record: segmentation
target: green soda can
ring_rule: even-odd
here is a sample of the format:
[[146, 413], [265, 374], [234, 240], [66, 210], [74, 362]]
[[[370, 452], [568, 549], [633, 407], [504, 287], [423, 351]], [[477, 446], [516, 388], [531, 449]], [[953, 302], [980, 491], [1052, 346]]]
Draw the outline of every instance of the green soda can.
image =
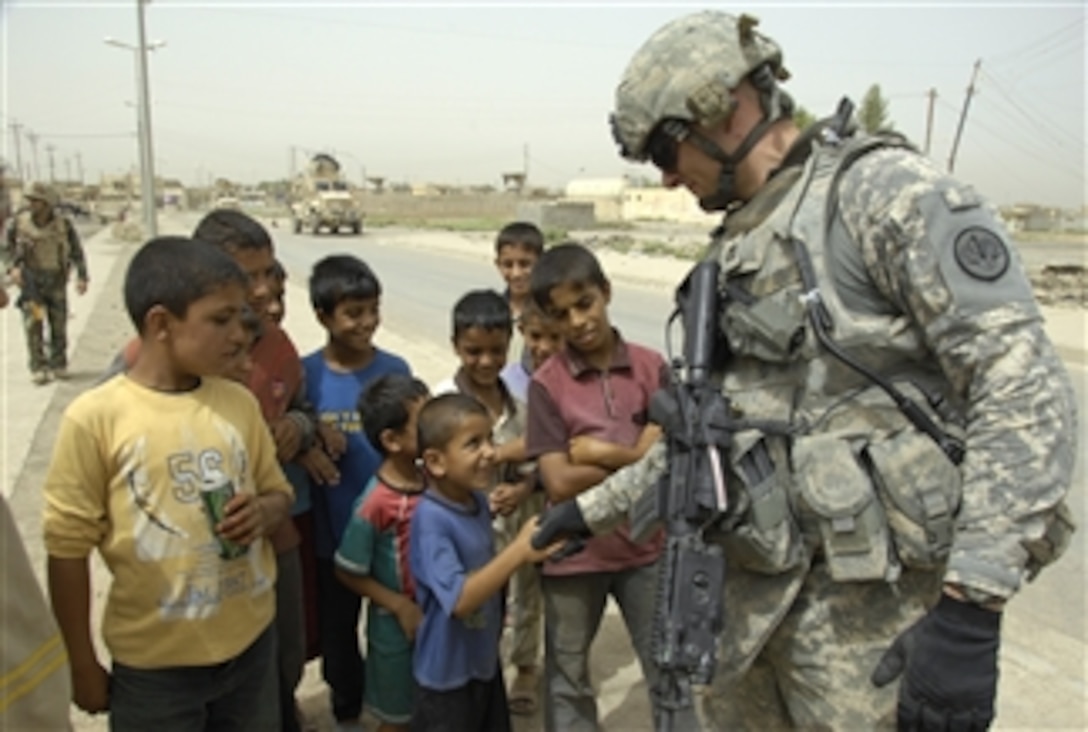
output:
[[229, 479], [224, 482], [217, 484], [206, 484], [202, 487], [201, 494], [202, 499], [212, 532], [218, 541], [220, 549], [219, 556], [225, 560], [231, 560], [244, 556], [248, 550], [248, 546], [240, 544], [225, 538], [216, 531], [216, 526], [222, 521], [226, 514], [225, 506], [235, 494], [235, 489], [233, 484]]

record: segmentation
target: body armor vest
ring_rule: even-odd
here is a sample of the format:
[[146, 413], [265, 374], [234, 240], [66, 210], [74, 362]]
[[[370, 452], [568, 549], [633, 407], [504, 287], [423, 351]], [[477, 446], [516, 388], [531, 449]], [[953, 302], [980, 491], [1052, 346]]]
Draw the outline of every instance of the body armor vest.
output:
[[18, 214], [14, 223], [17, 249], [16, 257], [25, 268], [35, 271], [56, 272], [66, 270], [68, 263], [68, 251], [69, 241], [68, 222], [55, 211], [51, 220], [41, 227], [35, 223], [30, 211], [23, 211]]
[[714, 244], [722, 272], [723, 303], [719, 326], [730, 350], [721, 383], [738, 419], [753, 426], [737, 433], [731, 455], [734, 478], [732, 523], [720, 538], [732, 560], [755, 572], [779, 573], [823, 555], [836, 581], [896, 580], [902, 566], [935, 569], [947, 559], [960, 492], [959, 470], [932, 438], [917, 429], [884, 390], [832, 353], [817, 338], [805, 308], [814, 307], [838, 349], [918, 403], [942, 429], [957, 431], [953, 407], [953, 393], [912, 322], [871, 285], [863, 308], [846, 306], [835, 279], [844, 261], [860, 262], [860, 249], [843, 227], [833, 204], [840, 173], [861, 154], [890, 143], [861, 136], [836, 145], [815, 145], [802, 171], [773, 179], [746, 208], [770, 210], [766, 216]]

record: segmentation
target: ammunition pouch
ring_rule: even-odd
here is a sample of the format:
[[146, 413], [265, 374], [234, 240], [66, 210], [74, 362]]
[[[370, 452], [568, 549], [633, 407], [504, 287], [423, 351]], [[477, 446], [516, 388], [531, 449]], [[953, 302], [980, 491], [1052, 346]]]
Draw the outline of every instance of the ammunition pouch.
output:
[[762, 362], [781, 363], [794, 361], [804, 341], [804, 309], [798, 298], [790, 296], [785, 292], [757, 299], [750, 297], [738, 297], [742, 291], [728, 286], [725, 294], [730, 295], [719, 322], [722, 331], [733, 353], [741, 353], [753, 356]]
[[959, 510], [962, 493], [962, 480], [960, 470], [930, 437], [908, 427], [886, 440], [871, 443], [864, 449], [862, 457], [868, 464], [875, 485], [882, 501], [896, 552], [903, 565], [912, 569], [934, 570], [944, 565], [948, 558], [954, 534], [954, 519]]
[[809, 532], [816, 534], [832, 579], [837, 582], [872, 581], [887, 581], [897, 579], [899, 564], [891, 554], [889, 533], [882, 506], [876, 495], [870, 475], [855, 453], [855, 447], [849, 439], [835, 433], [801, 438], [795, 443], [793, 453], [803, 524]]
[[713, 540], [722, 545], [730, 563], [751, 571], [766, 574], [779, 574], [799, 565], [803, 555], [800, 535], [790, 503], [788, 488], [789, 482], [784, 460], [772, 460], [766, 437], [757, 440], [734, 462], [732, 473], [741, 485], [730, 494], [734, 505], [730, 515], [736, 519], [736, 523], [723, 528], [722, 533], [713, 535]]

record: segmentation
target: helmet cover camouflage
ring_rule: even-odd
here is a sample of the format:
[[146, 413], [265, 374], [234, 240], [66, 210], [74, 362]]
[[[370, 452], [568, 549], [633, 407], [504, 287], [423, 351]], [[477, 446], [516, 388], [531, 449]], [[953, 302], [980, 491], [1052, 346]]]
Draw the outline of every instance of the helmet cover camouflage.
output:
[[652, 35], [635, 54], [628, 66], [617, 89], [615, 110], [611, 116], [612, 133], [624, 157], [637, 161], [646, 160], [646, 143], [655, 126], [664, 119], [675, 118], [705, 125], [714, 125], [727, 118], [733, 109], [729, 93], [754, 70], [766, 63], [778, 80], [787, 80], [788, 74], [782, 65], [782, 53], [774, 41], [754, 31], [758, 20], [748, 15], [735, 16], [717, 11], [703, 11], [671, 21]]

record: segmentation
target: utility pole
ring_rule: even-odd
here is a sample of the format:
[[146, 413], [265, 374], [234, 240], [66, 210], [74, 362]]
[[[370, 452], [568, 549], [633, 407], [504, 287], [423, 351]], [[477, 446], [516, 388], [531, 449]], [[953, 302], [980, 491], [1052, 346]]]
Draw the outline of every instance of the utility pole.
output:
[[523, 187], [527, 187], [529, 175], [529, 146], [527, 142], [523, 146]]
[[975, 91], [975, 86], [981, 65], [981, 59], [978, 59], [974, 65], [971, 79], [967, 88], [965, 99], [951, 151], [949, 161], [949, 173], [954, 171], [955, 159], [967, 116], [971, 99]]
[[23, 125], [13, 120], [10, 125], [12, 129], [15, 147], [16, 163], [16, 177], [23, 181], [24, 170], [21, 154], [21, 146], [20, 131]]
[[82, 185], [84, 181], [84, 177], [83, 170], [81, 153], [76, 152], [75, 156], [77, 168], [77, 174], [79, 183]]
[[931, 147], [933, 120], [935, 103], [937, 96], [937, 92], [935, 88], [931, 88], [928, 93], [928, 102], [926, 120], [926, 130], [925, 137], [924, 154], [929, 155]]
[[297, 173], [296, 164], [296, 146], [292, 145], [289, 148], [289, 179], [293, 181], [295, 178]]
[[35, 133], [28, 130], [27, 137], [31, 144], [33, 167], [33, 178], [36, 182], [41, 179], [37, 143], [40, 137]]
[[141, 179], [141, 195], [146, 227], [147, 238], [157, 237], [154, 159], [153, 155], [148, 73], [148, 46], [145, 27], [144, 4], [150, 0], [137, 0], [138, 40], [137, 62], [138, 72], [140, 115], [142, 126], [141, 150], [142, 154]]
[[55, 145], [49, 144], [45, 146], [49, 157], [49, 179], [51, 184], [55, 183], [55, 176], [54, 155]]
[[71, 157], [66, 157], [64, 161], [65, 163], [65, 183], [70, 185], [73, 180], [71, 170]]

